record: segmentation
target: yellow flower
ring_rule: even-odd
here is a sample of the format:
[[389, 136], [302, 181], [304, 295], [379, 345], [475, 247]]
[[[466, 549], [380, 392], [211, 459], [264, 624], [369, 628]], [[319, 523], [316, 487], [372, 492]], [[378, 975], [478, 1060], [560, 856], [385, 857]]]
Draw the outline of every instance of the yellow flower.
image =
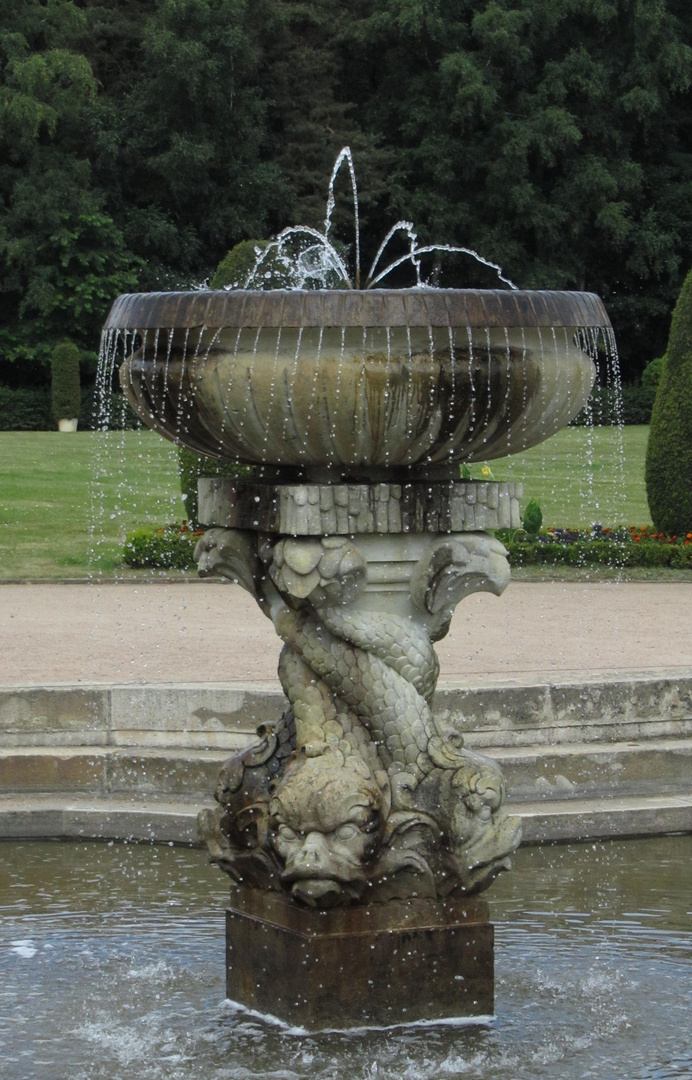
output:
[[491, 469], [488, 465], [484, 465], [481, 470], [481, 474], [483, 478], [488, 479], [493, 479], [493, 474]]

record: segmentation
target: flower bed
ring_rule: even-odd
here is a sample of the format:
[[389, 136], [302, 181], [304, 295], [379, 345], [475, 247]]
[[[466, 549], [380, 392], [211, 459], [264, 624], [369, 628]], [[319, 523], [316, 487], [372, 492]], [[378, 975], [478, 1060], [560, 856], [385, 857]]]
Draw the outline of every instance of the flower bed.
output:
[[597, 564], [618, 567], [667, 567], [692, 570], [692, 531], [683, 536], [666, 536], [647, 527], [610, 529], [596, 525], [590, 530], [574, 530], [557, 528], [544, 531], [532, 538], [522, 530], [498, 534], [508, 551], [510, 564], [514, 566], [541, 565], [559, 565], [580, 566]]

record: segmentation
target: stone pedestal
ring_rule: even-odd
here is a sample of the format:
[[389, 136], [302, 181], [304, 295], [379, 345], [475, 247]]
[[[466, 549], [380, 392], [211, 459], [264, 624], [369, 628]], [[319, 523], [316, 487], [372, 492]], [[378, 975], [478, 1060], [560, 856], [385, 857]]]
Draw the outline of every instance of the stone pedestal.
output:
[[199, 517], [202, 522], [228, 528], [257, 530], [282, 535], [305, 536], [373, 534], [394, 535], [405, 533], [453, 533], [493, 529], [515, 529], [521, 526], [520, 499], [523, 485], [512, 483], [450, 480], [439, 482], [321, 484], [311, 483], [264, 483], [223, 478], [206, 478], [199, 481]]
[[493, 928], [488, 919], [487, 903], [478, 899], [435, 901], [411, 900], [320, 911], [303, 909], [278, 894], [256, 890], [236, 890], [233, 895], [233, 906], [227, 912], [227, 997], [248, 1007], [311, 1031], [403, 1024], [416, 1021], [492, 1015], [493, 1009]]
[[215, 794], [218, 808], [200, 814], [200, 831], [213, 859], [235, 882], [237, 899], [228, 917], [228, 996], [244, 1005], [314, 1030], [485, 1015], [493, 1012], [493, 933], [484, 904], [474, 898], [506, 868], [520, 838], [520, 822], [503, 811], [504, 781], [496, 762], [466, 748], [461, 734], [435, 720], [432, 705], [439, 665], [433, 644], [446, 635], [456, 604], [477, 590], [500, 594], [510, 579], [505, 548], [482, 528], [518, 524], [518, 490], [511, 485], [456, 482], [345, 484], [283, 484], [209, 480], [200, 482], [200, 517], [210, 528], [196, 547], [199, 572], [232, 578], [253, 594], [284, 642], [278, 672], [289, 706], [282, 717], [258, 730], [259, 742], [224, 763]]

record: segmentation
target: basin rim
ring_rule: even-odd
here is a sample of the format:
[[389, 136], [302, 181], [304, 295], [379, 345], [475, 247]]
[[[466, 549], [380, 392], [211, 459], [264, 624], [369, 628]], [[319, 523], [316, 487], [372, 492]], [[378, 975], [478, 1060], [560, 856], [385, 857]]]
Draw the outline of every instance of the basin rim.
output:
[[104, 331], [161, 329], [293, 327], [338, 328], [352, 327], [499, 328], [560, 327], [606, 329], [612, 326], [601, 299], [595, 293], [562, 291], [472, 290], [414, 288], [394, 290], [238, 290], [136, 293], [120, 295], [114, 302], [104, 325]]

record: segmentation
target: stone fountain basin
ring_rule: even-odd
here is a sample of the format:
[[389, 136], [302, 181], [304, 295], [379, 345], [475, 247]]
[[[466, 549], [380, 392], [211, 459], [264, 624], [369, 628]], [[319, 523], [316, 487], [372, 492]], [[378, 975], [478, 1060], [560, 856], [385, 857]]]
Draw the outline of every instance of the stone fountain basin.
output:
[[116, 299], [104, 328], [115, 349], [122, 348], [126, 357], [120, 369], [121, 384], [131, 405], [145, 423], [180, 445], [226, 460], [256, 464], [342, 469], [358, 477], [374, 467], [385, 469], [491, 459], [522, 451], [564, 428], [587, 402], [597, 372], [593, 358], [599, 331], [609, 331], [610, 323], [600, 298], [590, 293], [415, 289], [411, 290], [223, 292], [132, 294]]

